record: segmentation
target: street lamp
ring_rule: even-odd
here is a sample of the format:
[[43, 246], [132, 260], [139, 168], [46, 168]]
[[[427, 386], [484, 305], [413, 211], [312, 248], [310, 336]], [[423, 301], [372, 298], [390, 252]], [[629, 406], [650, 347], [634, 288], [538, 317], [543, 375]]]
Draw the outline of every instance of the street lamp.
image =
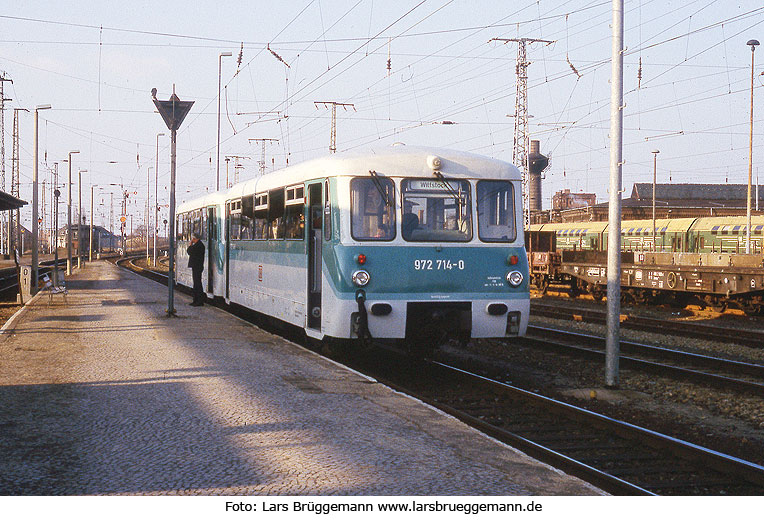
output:
[[219, 54], [219, 70], [218, 99], [217, 122], [217, 131], [216, 166], [216, 191], [219, 191], [220, 169], [220, 161], [219, 157], [220, 153], [220, 127], [221, 111], [220, 107], [221, 97], [221, 84], [222, 62], [222, 57], [226, 56], [228, 57], [232, 56], [232, 52], [223, 52]]
[[751, 47], [751, 80], [750, 103], [750, 121], [749, 144], [749, 163], [747, 189], [747, 230], [746, 251], [747, 255], [751, 253], [751, 196], [752, 174], [752, 152], [753, 130], [753, 119], [754, 107], [753, 103], [754, 83], [754, 60], [755, 48], [760, 44], [759, 41], [751, 39], [745, 44]]
[[31, 294], [36, 294], [38, 289], [39, 263], [38, 254], [38, 169], [38, 114], [39, 110], [51, 109], [51, 105], [48, 104], [44, 105], [39, 105], [35, 108], [34, 123], [34, 156], [33, 179], [33, 186], [32, 229], [33, 235], [32, 240], [33, 244], [32, 251], [32, 273], [33, 277]]
[[654, 161], [652, 193], [652, 225], [653, 251], [657, 251], [656, 232], [656, 188], [657, 166], [657, 155], [661, 152], [656, 149], [651, 152], [654, 156]]
[[67, 268], [66, 275], [72, 275], [72, 258], [71, 219], [72, 191], [71, 187], [72, 185], [72, 155], [80, 153], [78, 150], [68, 152], [68, 197], [67, 220]]
[[145, 219], [145, 229], [146, 251], [146, 257], [147, 265], [151, 266], [150, 265], [150, 249], [149, 244], [150, 222], [150, 171], [155, 167], [147, 167], [147, 197]]
[[159, 224], [158, 220], [159, 216], [158, 191], [158, 145], [159, 137], [166, 135], [163, 133], [158, 133], [156, 137], [156, 152], [155, 175], [155, 213], [153, 239], [153, 265], [157, 266], [157, 234], [159, 230]]
[[94, 230], [93, 226], [94, 210], [93, 205], [94, 207], [94, 186], [91, 182], [90, 214], [90, 218], [89, 241], [89, 248], [88, 261], [92, 263], [93, 239], [93, 234]]
[[54, 269], [53, 273], [54, 277], [54, 286], [59, 287], [58, 272], [59, 272], [58, 267], [58, 209], [59, 203], [60, 191], [56, 185], [54, 192], [55, 203], [54, 222], [54, 227], [55, 231], [54, 238]]
[[78, 268], [82, 268], [82, 248], [83, 244], [82, 237], [82, 173], [88, 170], [79, 170], [78, 175], [78, 224], [77, 228], [78, 234]]

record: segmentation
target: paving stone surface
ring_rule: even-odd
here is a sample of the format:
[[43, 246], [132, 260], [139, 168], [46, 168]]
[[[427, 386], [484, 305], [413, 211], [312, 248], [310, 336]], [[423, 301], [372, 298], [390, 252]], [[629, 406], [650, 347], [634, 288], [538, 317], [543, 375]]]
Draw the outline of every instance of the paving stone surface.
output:
[[87, 265], [69, 280], [69, 297], [36, 297], [0, 336], [0, 495], [458, 495], [599, 494], [597, 489], [537, 462], [416, 401], [212, 307], [190, 307], [188, 296], [176, 294], [177, 318], [165, 317], [167, 289], [100, 260]]

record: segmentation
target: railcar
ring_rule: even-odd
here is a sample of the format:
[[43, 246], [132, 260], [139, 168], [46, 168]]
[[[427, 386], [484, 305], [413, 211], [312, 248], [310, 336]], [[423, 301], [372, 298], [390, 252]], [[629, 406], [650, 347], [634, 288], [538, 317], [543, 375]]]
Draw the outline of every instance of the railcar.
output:
[[204, 276], [208, 297], [221, 299], [303, 329], [306, 335], [319, 341], [344, 343], [372, 338], [397, 340], [412, 348], [431, 348], [450, 336], [459, 339], [521, 336], [526, 332], [529, 310], [529, 278], [522, 223], [521, 174], [513, 165], [473, 154], [400, 145], [364, 153], [336, 154], [279, 170], [178, 206], [177, 280], [180, 285], [192, 285], [185, 249], [193, 232], [201, 233], [208, 252]]
[[[734, 217], [709, 217], [697, 218], [691, 228], [690, 232], [693, 243], [692, 252], [705, 253], [746, 253], [747, 229], [747, 219], [744, 215]], [[764, 216], [751, 216], [751, 252], [762, 252], [762, 238], [764, 230]]]

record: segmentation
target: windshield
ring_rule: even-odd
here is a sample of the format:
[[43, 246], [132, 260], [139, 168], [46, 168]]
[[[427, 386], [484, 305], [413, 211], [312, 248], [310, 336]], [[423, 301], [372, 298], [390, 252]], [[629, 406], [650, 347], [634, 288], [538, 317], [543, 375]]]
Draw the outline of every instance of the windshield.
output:
[[401, 184], [403, 214], [402, 219], [402, 237], [408, 241], [449, 242], [466, 242], [472, 239], [470, 185], [468, 181], [458, 180], [416, 179], [404, 179]]
[[516, 237], [513, 185], [508, 181], [478, 181], [477, 188], [478, 229], [480, 239], [487, 242], [513, 242]]
[[351, 180], [351, 228], [353, 238], [357, 240], [372, 240], [387, 241], [395, 239], [395, 191], [393, 181], [383, 177], [376, 176], [371, 178], [358, 177]]

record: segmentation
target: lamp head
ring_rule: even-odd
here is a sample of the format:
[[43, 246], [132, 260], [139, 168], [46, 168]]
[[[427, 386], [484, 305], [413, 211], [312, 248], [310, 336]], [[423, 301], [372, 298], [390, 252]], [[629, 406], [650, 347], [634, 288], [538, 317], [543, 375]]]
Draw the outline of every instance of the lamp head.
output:
[[35, 108], [36, 111], [48, 109], [50, 109], [52, 108], [50, 104], [45, 104], [41, 105], [37, 105]]
[[754, 52], [756, 46], [760, 45], [760, 42], [757, 40], [754, 39], [750, 40], [745, 44], [751, 47], [751, 51]]
[[654, 150], [650, 153], [656, 154], [660, 153], [660, 151], [656, 149]]
[[227, 57], [233, 56], [231, 52], [221, 52], [219, 56], [222, 57], [226, 56]]

